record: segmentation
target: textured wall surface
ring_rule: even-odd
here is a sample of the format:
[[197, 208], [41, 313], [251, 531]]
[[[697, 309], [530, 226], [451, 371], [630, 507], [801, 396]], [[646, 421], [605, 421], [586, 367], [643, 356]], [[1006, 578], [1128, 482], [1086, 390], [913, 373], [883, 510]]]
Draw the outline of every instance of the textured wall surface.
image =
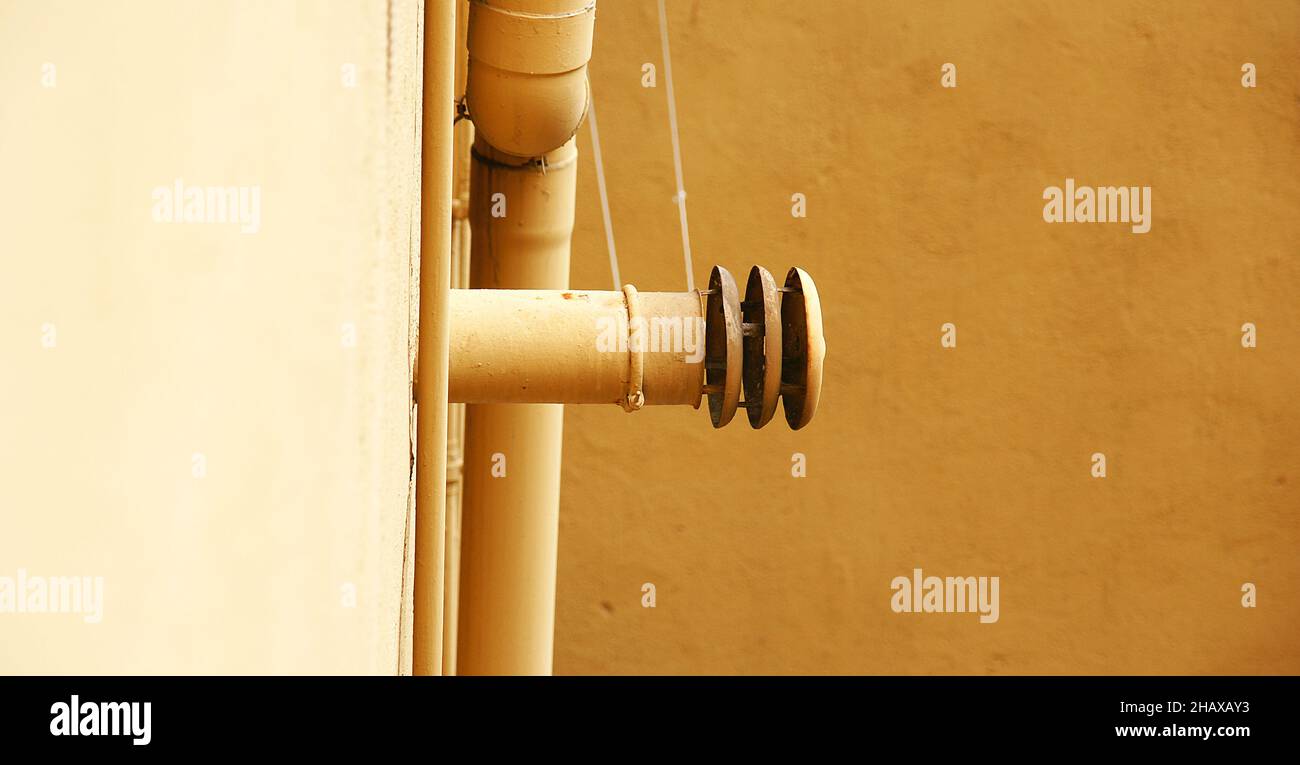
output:
[[[742, 277], [751, 264], [809, 269], [822, 293], [829, 353], [820, 414], [807, 430], [711, 428], [703, 410], [567, 408], [555, 670], [560, 673], [1300, 672], [1300, 328], [1296, 158], [1300, 143], [1300, 6], [1292, 2], [1042, 3], [666, 0], [696, 284], [716, 262]], [[0, 609], [0, 672], [392, 672], [403, 666], [402, 591], [409, 494], [410, 283], [417, 160], [415, 2], [132, 2], [130, 14], [97, 3], [0, 2], [0, 578], [103, 576], [102, 620]], [[644, 290], [685, 288], [658, 14], [654, 0], [601, 0], [592, 74], [622, 278]], [[1041, 191], [1069, 177], [1082, 184], [1152, 186], [1153, 227], [1139, 236], [1120, 224], [1045, 224]], [[982, 625], [974, 614], [894, 614], [889, 581], [918, 567], [931, 576], [1000, 576], [1000, 621]], [[260, 188], [257, 233], [224, 223], [155, 223], [153, 190], [182, 183]], [[590, 136], [583, 127], [573, 286], [611, 287]], [[958, 88], [940, 87], [940, 66], [955, 63]], [[958, 326], [957, 348], [939, 346], [944, 322]], [[1242, 63], [1257, 65], [1258, 88], [1241, 87]], [[1257, 325], [1258, 347], [1242, 348], [1242, 323]], [[807, 218], [790, 216], [793, 193], [807, 195]], [[807, 478], [791, 477], [793, 453], [807, 455]], [[1258, 607], [1240, 605], [1245, 582], [1258, 586]], [[1107, 455], [1107, 477], [1091, 477], [1093, 453]], [[657, 66], [657, 88], [642, 88], [642, 64]], [[656, 608], [641, 608], [644, 582], [656, 584]]]
[[[779, 422], [754, 433], [741, 420], [715, 433], [704, 411], [567, 408], [555, 671], [562, 673], [1101, 673], [1300, 673], [1300, 227], [1295, 172], [1300, 140], [1300, 5], [1295, 3], [817, 2], [667, 1], [696, 284], [716, 262], [741, 277], [754, 262], [778, 272], [798, 263], [817, 279], [826, 316], [827, 374], [818, 419], [796, 434]], [[601, 2], [592, 75], [622, 279], [647, 290], [685, 287], [656, 3]], [[1139, 236], [1122, 225], [1044, 223], [1042, 191], [1071, 177], [1081, 184], [1152, 186], [1153, 227]], [[893, 614], [889, 581], [917, 567], [937, 576], [1000, 576], [1000, 621], [984, 625], [972, 614]], [[588, 129], [583, 128], [573, 286], [604, 289], [611, 285]], [[958, 347], [940, 348], [940, 325], [957, 325]], [[791, 453], [807, 454], [807, 478], [791, 478]], [[958, 88], [940, 87], [940, 66], [955, 63]], [[1258, 347], [1242, 348], [1242, 323], [1257, 324]], [[1107, 477], [1091, 478], [1092, 453], [1107, 455]], [[1258, 87], [1242, 88], [1242, 63], [1257, 65]], [[1258, 607], [1242, 608], [1241, 585], [1257, 585]], [[807, 218], [790, 216], [794, 192], [807, 195]], [[657, 585], [656, 608], [641, 608], [643, 582]], [[640, 85], [645, 62], [657, 66], [657, 88]]]
[[[19, 613], [0, 591], [0, 673], [309, 672], [397, 672], [410, 456], [409, 380], [411, 218], [418, 192], [416, 3], [220, 2], [53, 3], [0, 1], [0, 494], [0, 578], [103, 577], [102, 621], [88, 625], [77, 613]], [[203, 205], [192, 223], [157, 222], [155, 188], [171, 189], [192, 186], [260, 189], [260, 219], [216, 223]]]

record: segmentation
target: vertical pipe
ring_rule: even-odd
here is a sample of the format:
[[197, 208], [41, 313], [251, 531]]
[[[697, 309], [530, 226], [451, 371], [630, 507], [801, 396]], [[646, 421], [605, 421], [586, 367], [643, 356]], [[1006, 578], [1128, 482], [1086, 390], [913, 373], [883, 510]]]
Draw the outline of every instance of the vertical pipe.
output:
[[[463, 472], [465, 406], [461, 404], [448, 404], [444, 601], [442, 670], [444, 675], [456, 675], [458, 628], [460, 544], [462, 518]], [[455, 125], [453, 143], [453, 199], [451, 285], [452, 290], [469, 288], [470, 226], [468, 217], [470, 169], [470, 154], [474, 133], [474, 123], [468, 119], [461, 119]], [[457, 5], [455, 76], [454, 92], [460, 96], [465, 93], [468, 59], [467, 48], [468, 0], [455, 0]]]
[[456, 675], [457, 655], [460, 549], [462, 526], [464, 416], [465, 404], [449, 404], [449, 426], [446, 494], [446, 535], [442, 671], [444, 675]]
[[448, 359], [448, 299], [449, 295], [452, 204], [452, 136], [454, 113], [454, 64], [456, 16], [454, 0], [427, 0], [425, 6], [422, 129], [420, 324], [415, 394], [417, 405], [417, 447], [413, 670], [416, 675], [436, 675], [442, 672], [443, 585], [445, 544], [445, 515]]
[[[446, 514], [444, 576], [443, 650], [442, 669], [445, 675], [456, 675], [460, 550], [462, 514], [465, 404], [448, 403], [448, 418], [446, 488]], [[468, 177], [465, 181], [465, 198], [456, 197], [452, 230], [452, 254], [451, 287], [454, 290], [468, 288], [470, 236], [467, 214], [468, 202]], [[457, 126], [457, 134], [463, 133], [462, 126], [473, 127], [465, 120]], [[458, 134], [457, 146], [459, 151], [460, 138]], [[459, 170], [456, 179], [459, 185]], [[468, 158], [468, 144], [465, 153]]]
[[[467, 413], [458, 657], [458, 674], [550, 675], [552, 663], [563, 409], [559, 404], [471, 405]], [[476, 139], [471, 180], [471, 222], [473, 231], [471, 287], [564, 289], [568, 286], [570, 243], [574, 219], [577, 150], [573, 139], [541, 158], [544, 163], [509, 156], [492, 148], [480, 137]]]
[[[443, 639], [442, 671], [444, 675], [456, 675], [460, 550], [462, 512], [465, 404], [449, 403], [447, 409], [448, 428], [446, 462], [446, 486]], [[458, 195], [455, 201], [452, 234], [451, 290], [467, 288], [469, 263], [468, 180], [466, 171], [464, 200]], [[462, 133], [461, 127], [470, 125], [465, 121], [457, 125], [457, 134]], [[459, 168], [456, 177], [456, 185], [460, 182]], [[458, 134], [456, 143], [459, 149], [460, 138]]]

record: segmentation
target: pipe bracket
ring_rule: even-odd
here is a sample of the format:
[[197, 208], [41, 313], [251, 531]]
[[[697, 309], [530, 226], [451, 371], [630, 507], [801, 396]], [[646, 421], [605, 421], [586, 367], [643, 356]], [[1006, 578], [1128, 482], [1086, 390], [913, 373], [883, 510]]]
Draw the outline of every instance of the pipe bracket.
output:
[[628, 317], [629, 337], [628, 347], [629, 353], [629, 370], [624, 399], [621, 403], [624, 410], [629, 413], [639, 410], [644, 406], [645, 400], [643, 391], [644, 373], [644, 354], [646, 342], [644, 323], [640, 310], [637, 291], [633, 285], [627, 283], [622, 289], [625, 299]]

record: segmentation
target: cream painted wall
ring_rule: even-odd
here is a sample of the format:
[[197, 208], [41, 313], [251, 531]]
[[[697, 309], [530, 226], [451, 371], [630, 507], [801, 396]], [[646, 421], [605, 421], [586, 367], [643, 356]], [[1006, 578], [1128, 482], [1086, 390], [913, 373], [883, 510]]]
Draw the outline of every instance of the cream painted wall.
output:
[[[0, 576], [101, 576], [104, 584], [102, 622], [89, 625], [73, 614], [0, 613], [0, 673], [123, 673], [393, 673], [408, 659], [401, 646], [410, 459], [411, 280], [418, 244], [418, 28], [415, 2], [7, 2], [0, 10]], [[185, 185], [260, 186], [260, 228], [243, 234], [237, 225], [155, 223], [153, 191], [180, 178]], [[345, 64], [355, 65], [355, 87], [345, 87]], [[206, 463], [196, 478], [195, 453]]]

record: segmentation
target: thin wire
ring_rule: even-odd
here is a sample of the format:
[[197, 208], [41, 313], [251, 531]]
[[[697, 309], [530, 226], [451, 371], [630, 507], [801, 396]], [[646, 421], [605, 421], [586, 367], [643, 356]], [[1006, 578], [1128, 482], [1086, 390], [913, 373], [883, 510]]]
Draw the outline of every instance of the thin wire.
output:
[[620, 290], [622, 286], [612, 226], [612, 221], [608, 199], [594, 100], [591, 95], [589, 85], [588, 90], [588, 107], [587, 120], [590, 128], [600, 201], [612, 277], [614, 282], [614, 291]]
[[667, 26], [667, 18], [664, 0], [658, 0], [658, 8], [662, 50], [665, 74], [673, 154], [677, 186], [676, 202], [678, 206], [688, 290], [694, 290], [693, 269], [688, 229], [686, 206], [686, 193], [684, 185], [681, 155], [676, 112]]

